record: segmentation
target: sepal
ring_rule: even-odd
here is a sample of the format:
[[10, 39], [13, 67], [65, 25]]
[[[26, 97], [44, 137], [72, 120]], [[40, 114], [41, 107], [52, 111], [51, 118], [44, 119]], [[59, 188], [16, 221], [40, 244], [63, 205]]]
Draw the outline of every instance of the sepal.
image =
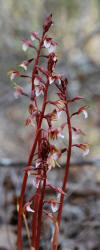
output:
[[33, 122], [33, 117], [34, 119], [33, 115], [29, 115], [26, 119], [25, 124], [25, 126], [32, 125], [30, 126], [35, 127], [35, 124]]
[[27, 212], [25, 211], [33, 213], [35, 212], [32, 208], [31, 210], [30, 204], [31, 206], [32, 202], [28, 202], [24, 205], [23, 210], [23, 212]]
[[43, 202], [51, 205], [52, 212], [57, 212], [58, 208], [58, 206], [59, 202], [57, 200], [53, 199], [49, 200], [46, 200]]
[[51, 188], [58, 193], [65, 195], [66, 193], [60, 188], [54, 186], [50, 184], [47, 184], [47, 186]]
[[32, 116], [32, 112], [33, 114], [37, 109], [36, 104], [35, 106], [35, 101], [33, 100], [32, 99], [29, 105], [29, 112]]
[[29, 64], [30, 63], [35, 59], [33, 58], [31, 58], [31, 59], [23, 61], [19, 66], [20, 67], [24, 69], [26, 71]]
[[86, 110], [88, 108], [87, 104], [86, 106], [81, 107], [78, 111], [72, 114], [71, 117], [77, 115], [81, 113], [83, 113], [86, 119], [88, 116], [88, 114]]
[[37, 50], [35, 46], [32, 44], [30, 40], [22, 40], [23, 42], [22, 48], [24, 52], [25, 51], [29, 48], [27, 47], [35, 48], [33, 49]]
[[40, 41], [39, 34], [36, 32], [32, 32], [31, 35], [31, 40], [34, 41], [35, 39], [39, 41]]
[[81, 96], [78, 96], [71, 99], [68, 99], [67, 103], [68, 101], [68, 103], [80, 100], [83, 100], [85, 98]]
[[57, 219], [56, 218], [52, 213], [47, 211], [44, 209], [43, 208], [43, 212], [52, 222], [57, 223]]
[[39, 71], [40, 69], [40, 73], [41, 71], [47, 78], [48, 76], [48, 72], [42, 67], [38, 65], [36, 66]]
[[89, 152], [89, 145], [86, 143], [82, 144], [75, 144], [71, 146], [73, 147], [74, 146], [79, 148], [83, 150], [83, 156], [87, 155]]
[[78, 128], [72, 127], [72, 130], [77, 134], [75, 135], [80, 135], [80, 134], [84, 136], [86, 135], [82, 130]]

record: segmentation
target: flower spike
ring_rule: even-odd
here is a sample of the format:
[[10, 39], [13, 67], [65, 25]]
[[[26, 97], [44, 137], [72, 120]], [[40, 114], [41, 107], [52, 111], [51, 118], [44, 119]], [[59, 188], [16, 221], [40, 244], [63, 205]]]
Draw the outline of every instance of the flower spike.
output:
[[[29, 98], [28, 107], [28, 115], [25, 122], [25, 126], [31, 125], [32, 127], [33, 144], [29, 156], [26, 167], [24, 169], [24, 175], [20, 198], [19, 200], [18, 223], [18, 234], [17, 249], [23, 249], [22, 242], [22, 219], [26, 212], [32, 213], [32, 245], [31, 243], [27, 220], [25, 225], [29, 241], [29, 249], [40, 249], [40, 238], [42, 219], [43, 212], [52, 221], [53, 229], [50, 249], [55, 250], [57, 249], [58, 236], [62, 210], [64, 199], [70, 164], [71, 152], [73, 146], [79, 148], [83, 151], [83, 155], [87, 155], [89, 151], [88, 143], [72, 144], [72, 131], [77, 135], [85, 135], [83, 131], [71, 124], [71, 117], [82, 113], [87, 118], [87, 111], [88, 106], [83, 106], [71, 115], [70, 114], [69, 104], [84, 98], [80, 96], [73, 97], [68, 100], [67, 95], [68, 79], [61, 73], [57, 73], [54, 71], [58, 58], [58, 53], [56, 52], [57, 42], [52, 39], [47, 33], [53, 22], [51, 12], [44, 20], [42, 33], [40, 37], [37, 32], [31, 32], [31, 39], [23, 40], [22, 48], [25, 52], [29, 48], [35, 49], [35, 54], [30, 58], [22, 61], [19, 66], [19, 71], [14, 69], [8, 73], [8, 74], [13, 82], [15, 76], [19, 81], [21, 79], [24, 84], [24, 79], [28, 78], [29, 82], [25, 88], [29, 88], [26, 94], [24, 88], [12, 82], [15, 88], [15, 95], [17, 99], [21, 94]], [[65, 164], [64, 175], [61, 188], [54, 185], [48, 184], [48, 180], [49, 170], [53, 171], [54, 166], [61, 167], [59, 163], [63, 161], [63, 154], [64, 156]], [[28, 195], [28, 202], [24, 203], [25, 194], [28, 178], [31, 182], [33, 193]], [[45, 200], [46, 188], [52, 189], [56, 197], [50, 197]], [[25, 74], [31, 61], [32, 63], [32, 71], [30, 75]], [[49, 95], [51, 89], [54, 89], [53, 96]], [[51, 209], [53, 211], [49, 213], [47, 203]], [[19, 72], [21, 67], [25, 72]], [[64, 142], [59, 143], [62, 138], [64, 138]], [[40, 58], [41, 57], [45, 62], [45, 66]], [[30, 139], [28, 136], [27, 140], [29, 144]], [[53, 214], [57, 211], [56, 218]], [[63, 111], [63, 118], [61, 116]], [[50, 141], [56, 139], [56, 141]]]

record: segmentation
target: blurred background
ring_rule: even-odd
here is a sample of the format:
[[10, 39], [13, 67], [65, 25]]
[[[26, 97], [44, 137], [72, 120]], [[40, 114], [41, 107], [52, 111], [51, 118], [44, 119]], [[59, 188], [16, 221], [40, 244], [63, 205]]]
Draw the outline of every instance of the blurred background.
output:
[[[84, 159], [78, 150], [73, 152], [68, 185], [70, 195], [66, 199], [63, 215], [63, 222], [61, 225], [61, 232], [59, 240], [59, 249], [67, 250], [76, 250], [80, 249], [93, 250], [100, 250], [100, 213], [99, 209], [100, 205], [100, 171], [99, 167], [100, 153], [100, 0], [20, 0], [0, 0], [0, 65], [0, 145], [1, 195], [1, 206], [0, 223], [1, 227], [0, 234], [0, 250], [15, 249], [17, 216], [16, 209], [16, 199], [20, 192], [20, 187], [22, 179], [22, 169], [20, 172], [20, 166], [26, 162], [31, 148], [33, 137], [33, 132], [31, 128], [25, 128], [24, 124], [28, 113], [28, 104], [27, 100], [23, 98], [15, 99], [13, 92], [13, 87], [7, 74], [12, 69], [17, 68], [19, 64], [30, 56], [30, 49], [27, 53], [22, 51], [22, 39], [29, 39], [31, 31], [35, 31], [40, 33], [44, 18], [48, 13], [52, 12], [54, 24], [50, 30], [50, 34], [58, 43], [59, 62], [56, 70], [60, 73], [64, 73], [69, 79], [68, 95], [71, 97], [78, 95], [82, 95], [86, 98], [85, 105], [89, 105], [88, 114], [89, 116], [87, 120], [83, 119], [82, 115], [74, 120], [74, 123], [86, 133], [86, 137], [82, 140], [89, 143], [90, 149], [89, 155]], [[50, 177], [52, 182], [56, 180], [60, 183], [58, 170], [54, 169], [55, 175]], [[41, 239], [41, 249], [51, 249], [44, 246]], [[48, 235], [46, 235], [45, 242], [48, 241]], [[63, 176], [63, 170], [59, 170]], [[26, 86], [29, 83], [25, 82]], [[51, 94], [53, 99], [53, 92]], [[6, 213], [7, 218], [4, 217]], [[78, 106], [76, 105], [76, 111]]]

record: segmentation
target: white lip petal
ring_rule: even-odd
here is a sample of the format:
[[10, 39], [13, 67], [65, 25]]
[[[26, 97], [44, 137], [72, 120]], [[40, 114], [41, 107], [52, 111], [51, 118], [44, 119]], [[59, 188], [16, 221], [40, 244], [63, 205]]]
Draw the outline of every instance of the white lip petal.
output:
[[85, 150], [83, 154], [83, 156], [85, 156], [89, 154], [89, 148]]
[[48, 49], [49, 53], [51, 53], [55, 52], [56, 46], [52, 45], [50, 45], [50, 47]]
[[64, 135], [60, 133], [58, 133], [58, 137], [63, 138], [64, 140]]
[[39, 79], [37, 78], [34, 79], [34, 84], [37, 85], [39, 85]]
[[[30, 125], [33, 127], [35, 127], [35, 124], [34, 124], [31, 116], [29, 116], [29, 119], [28, 117]], [[30, 172], [29, 170], [28, 172]]]
[[82, 111], [85, 117], [85, 119], [88, 118], [88, 114], [86, 110], [84, 110]]
[[35, 91], [37, 98], [40, 94], [39, 88], [35, 88]]
[[43, 96], [43, 90], [41, 90], [37, 87], [36, 86], [35, 91], [37, 97], [41, 95], [42, 94]]
[[56, 212], [58, 209], [58, 204], [54, 203], [51, 203], [51, 208], [53, 212]]
[[52, 166], [50, 165], [48, 165], [48, 173], [52, 168]]
[[55, 152], [52, 156], [55, 161], [58, 157], [58, 154], [56, 153]]
[[31, 209], [30, 205], [29, 205], [25, 207], [27, 208], [25, 209], [29, 212], [33, 212], [31, 213], [35, 212], [35, 211]]
[[49, 49], [48, 48], [50, 47], [51, 43], [46, 40], [44, 40], [44, 44], [45, 48]]
[[55, 55], [53, 59], [55, 62], [57, 59], [57, 57]]
[[75, 140], [79, 138], [79, 134], [72, 134], [72, 139]]
[[51, 77], [49, 77], [49, 82], [51, 85], [54, 81], [55, 80]]
[[35, 125], [32, 120], [30, 123], [32, 127], [35, 127]]
[[23, 51], [26, 51], [28, 47], [29, 46], [25, 43], [23, 43], [22, 47]]
[[27, 172], [29, 178], [30, 175], [30, 171]]
[[33, 186], [36, 188], [40, 187], [39, 186], [40, 180], [36, 178], [34, 178], [33, 181]]
[[21, 66], [20, 67], [24, 68], [25, 72], [27, 70], [27, 66], [23, 63], [19, 65]]
[[62, 80], [58, 79], [58, 84], [61, 85], [61, 81]]
[[15, 74], [13, 72], [10, 77], [11, 81], [12, 80], [15, 78]]
[[34, 39], [36, 38], [32, 35], [30, 36], [32, 41], [36, 40]]
[[14, 96], [17, 100], [18, 98], [20, 95], [20, 94], [17, 90], [14, 92]]
[[61, 194], [59, 192], [57, 195], [57, 200], [59, 203], [61, 196]]
[[39, 79], [35, 77], [34, 82], [35, 85], [39, 85]]
[[62, 112], [62, 111], [57, 111], [57, 117], [59, 120]]
[[40, 164], [39, 162], [36, 162], [35, 166], [37, 169]]

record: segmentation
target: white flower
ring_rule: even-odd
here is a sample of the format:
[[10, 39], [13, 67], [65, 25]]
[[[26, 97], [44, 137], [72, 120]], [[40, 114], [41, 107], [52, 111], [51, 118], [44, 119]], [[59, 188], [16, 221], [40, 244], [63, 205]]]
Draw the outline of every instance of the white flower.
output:
[[31, 172], [30, 171], [27, 172], [28, 176], [28, 178], [31, 174]]
[[56, 153], [53, 154], [53, 158], [55, 161], [58, 157], [58, 154]]
[[13, 83], [16, 90], [14, 93], [14, 97], [17, 99], [23, 92], [23, 90], [20, 86], [15, 83]]
[[39, 89], [41, 88], [36, 87], [35, 90], [36, 95], [37, 97], [41, 95], [42, 94], [43, 96], [43, 90]]
[[54, 78], [53, 77], [49, 77], [49, 82], [51, 85], [54, 81]]
[[84, 149], [83, 156], [85, 156], [89, 154], [89, 149], [88, 147], [85, 151]]
[[35, 124], [34, 124], [31, 116], [31, 114], [29, 118], [31, 126], [34, 127], [35, 127]]
[[85, 119], [88, 118], [88, 114], [86, 110], [84, 110], [82, 111], [85, 117]]
[[28, 177], [32, 174], [34, 174], [34, 171], [30, 170], [28, 170], [27, 173]]
[[49, 48], [48, 46], [48, 50], [49, 54], [55, 52], [56, 48], [56, 46], [51, 44]]
[[35, 37], [31, 34], [31, 35], [30, 37], [33, 42], [35, 39]]
[[61, 79], [58, 79], [58, 84], [61, 85]]
[[36, 77], [35, 76], [34, 83], [35, 85], [39, 85], [39, 79]]
[[51, 204], [51, 208], [53, 212], [56, 212], [58, 209], [58, 204], [56, 202], [52, 202]]
[[48, 48], [50, 47], [51, 43], [51, 41], [47, 41], [45, 38], [44, 43], [45, 48], [49, 49]]
[[47, 172], [49, 172], [52, 168], [52, 166], [50, 165], [48, 165], [48, 169]]
[[58, 111], [57, 109], [57, 117], [59, 120], [62, 112], [63, 111]]
[[64, 135], [60, 133], [58, 133], [58, 137], [63, 138], [64, 140]]
[[14, 73], [12, 73], [10, 77], [11, 81], [12, 80], [15, 78], [16, 74]]
[[35, 124], [33, 123], [33, 119], [31, 115], [29, 115], [26, 120], [26, 123], [25, 123], [27, 127], [29, 124], [33, 127], [35, 127]]
[[40, 162], [36, 162], [35, 165], [36, 169], [37, 168], [40, 166]]
[[23, 51], [26, 51], [28, 47], [29, 46], [25, 43], [23, 43], [22, 47]]
[[26, 67], [25, 63], [23, 63], [19, 65], [20, 67], [24, 68], [25, 72], [27, 69], [27, 65]]
[[33, 186], [37, 188], [39, 187], [40, 179], [36, 178], [34, 178], [33, 181]]
[[59, 203], [61, 195], [59, 192], [57, 195], [57, 200]]
[[35, 127], [35, 125], [31, 119], [30, 123], [32, 127]]
[[54, 154], [49, 157], [48, 157], [47, 161], [49, 169], [50, 171], [52, 167], [55, 167], [57, 157], [55, 152], [55, 156]]
[[53, 60], [56, 61], [57, 59], [56, 55], [55, 57], [54, 55]]
[[20, 95], [21, 95], [18, 91], [17, 89], [14, 93], [14, 96], [17, 100]]
[[31, 209], [30, 205], [27, 205], [26, 207], [26, 211], [34, 213], [32, 212], [36, 212], [32, 209]]
[[73, 135], [72, 133], [72, 139], [75, 140], [79, 138], [79, 134], [74, 133]]
[[[52, 39], [45, 39], [44, 41], [44, 45], [46, 49], [47, 47], [49, 54], [55, 52], [56, 46], [57, 45], [50, 40]], [[54, 61], [56, 61], [56, 55], [54, 58]]]

